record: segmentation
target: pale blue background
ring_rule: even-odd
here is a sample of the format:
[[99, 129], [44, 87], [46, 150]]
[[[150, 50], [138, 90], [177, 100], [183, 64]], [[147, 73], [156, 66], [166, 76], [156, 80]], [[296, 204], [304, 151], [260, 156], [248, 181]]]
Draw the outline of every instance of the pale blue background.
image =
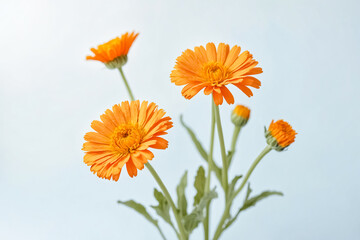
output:
[[[191, 185], [196, 169], [202, 162], [178, 120], [182, 112], [188, 121], [208, 148], [210, 99], [201, 93], [189, 102], [180, 95], [181, 88], [170, 83], [169, 76], [176, 58], [183, 50], [212, 41], [239, 45], [251, 51], [265, 72], [259, 77], [262, 82], [261, 90], [254, 90], [254, 97], [250, 99], [234, 88], [236, 102], [248, 105], [252, 110], [251, 121], [241, 134], [240, 147], [231, 170], [231, 176], [244, 172], [264, 146], [263, 127], [273, 119], [285, 118], [299, 133], [295, 142], [287, 152], [271, 152], [256, 170], [250, 179], [255, 193], [268, 189], [284, 191], [285, 196], [268, 199], [241, 215], [235, 225], [223, 235], [223, 239], [289, 240], [320, 239], [360, 239], [360, 193], [359, 118], [360, 6], [358, 1], [204, 1], [66, 1], [19, 1], [2, 1], [0, 9], [0, 191], [0, 239], [55, 240], [74, 239], [159, 239], [158, 233], [144, 218], [123, 206], [118, 206], [115, 201], [131, 199], [153, 204], [152, 191], [156, 184], [147, 170], [140, 172], [137, 178], [130, 179], [125, 171], [118, 182], [103, 181], [92, 174], [82, 161], [83, 154], [81, 150], [84, 133], [90, 130], [90, 122], [114, 104], [128, 98], [118, 72], [107, 70], [101, 63], [84, 61], [90, 48], [127, 31], [135, 30], [141, 33], [130, 51], [129, 61], [124, 70], [137, 97], [157, 102], [174, 120], [174, 128], [169, 131], [170, 149], [156, 152], [153, 164], [173, 194], [176, 184], [185, 169], [189, 169], [189, 181]], [[229, 145], [232, 127], [228, 117], [233, 106], [223, 105], [221, 109], [227, 145]], [[214, 217], [219, 217], [223, 207], [222, 199], [217, 201], [213, 208]], [[163, 230], [171, 239], [175, 239], [171, 229], [162, 223]], [[193, 233], [192, 239], [202, 239], [202, 228]], [[190, 185], [187, 194], [193, 196], [194, 190]], [[215, 157], [220, 161], [218, 149]], [[243, 195], [237, 201], [242, 202]]]

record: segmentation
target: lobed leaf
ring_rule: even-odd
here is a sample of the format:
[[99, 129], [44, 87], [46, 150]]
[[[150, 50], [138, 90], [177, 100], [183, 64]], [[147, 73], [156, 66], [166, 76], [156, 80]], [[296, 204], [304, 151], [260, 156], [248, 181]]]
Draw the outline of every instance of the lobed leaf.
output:
[[205, 216], [204, 215], [204, 210], [206, 206], [210, 201], [218, 196], [215, 190], [216, 189], [214, 189], [209, 192], [205, 194], [204, 195], [201, 199], [199, 203], [193, 210], [189, 215], [185, 216], [184, 221], [184, 227], [187, 232], [190, 233], [198, 226], [200, 222], [202, 222]]
[[154, 196], [156, 199], [158, 203], [158, 205], [156, 206], [151, 206], [162, 219], [171, 225], [172, 225], [170, 214], [170, 205], [165, 197], [161, 192], [154, 188]]

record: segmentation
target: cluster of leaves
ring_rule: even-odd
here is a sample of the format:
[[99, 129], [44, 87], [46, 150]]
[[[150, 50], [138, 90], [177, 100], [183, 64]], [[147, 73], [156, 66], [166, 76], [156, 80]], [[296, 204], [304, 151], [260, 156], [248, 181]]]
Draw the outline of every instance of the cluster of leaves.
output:
[[[186, 171], [182, 176], [176, 189], [177, 197], [176, 211], [179, 213], [182, 223], [188, 236], [194, 231], [205, 218], [205, 210], [207, 205], [218, 196], [215, 188], [205, 193], [205, 184], [206, 178], [204, 169], [201, 165], [197, 171], [194, 183], [196, 191], [193, 202], [192, 210], [188, 213], [188, 201], [186, 195], [186, 190], [188, 177]], [[276, 191], [265, 191], [255, 196], [251, 196], [252, 190], [249, 183], [248, 185], [247, 192], [242, 205], [232, 217], [231, 213], [228, 210], [226, 220], [222, 226], [222, 232], [234, 223], [240, 213], [255, 205], [258, 202], [270, 196], [275, 195], [283, 196], [283, 193]], [[159, 217], [169, 224], [179, 238], [179, 234], [173, 222], [170, 212], [171, 206], [163, 193], [154, 188], [154, 196], [157, 202], [157, 206], [151, 206]], [[235, 176], [226, 188], [222, 185], [222, 169], [213, 160], [212, 164], [212, 168], [219, 182], [223, 189], [227, 189], [226, 196], [227, 204], [231, 207], [236, 194], [236, 186], [239, 180], [242, 179], [242, 175]], [[132, 200], [127, 201], [119, 201], [117, 202], [133, 209], [142, 215], [157, 228], [164, 239], [166, 239], [162, 232], [157, 219], [151, 216], [143, 205]], [[207, 163], [208, 160], [208, 154], [196, 136], [192, 129], [185, 124], [181, 116], [180, 120], [182, 124], [187, 131], [201, 156]], [[230, 165], [234, 152], [229, 151], [227, 155], [227, 162]]]
[[[188, 236], [190, 235], [192, 231], [198, 227], [205, 217], [204, 212], [206, 206], [210, 201], [218, 196], [215, 189], [205, 193], [205, 172], [203, 167], [199, 167], [196, 177], [195, 176], [194, 186], [196, 190], [196, 194], [194, 197], [193, 206], [191, 212], [188, 213], [188, 203], [186, 195], [187, 179], [187, 172], [185, 172], [180, 181], [176, 189], [177, 195], [177, 210], [181, 218], [182, 223]], [[160, 217], [167, 223], [171, 226], [177, 235], [179, 234], [171, 219], [170, 208], [171, 208], [170, 204], [162, 192], [158, 191], [155, 187], [154, 192], [154, 196], [156, 200], [158, 205], [155, 206], [151, 206], [155, 211], [159, 217]], [[161, 230], [159, 225], [158, 220], [151, 216], [143, 205], [132, 200], [127, 201], [118, 201], [119, 204], [122, 204], [133, 209], [142, 215], [159, 230], [160, 234], [165, 238]]]

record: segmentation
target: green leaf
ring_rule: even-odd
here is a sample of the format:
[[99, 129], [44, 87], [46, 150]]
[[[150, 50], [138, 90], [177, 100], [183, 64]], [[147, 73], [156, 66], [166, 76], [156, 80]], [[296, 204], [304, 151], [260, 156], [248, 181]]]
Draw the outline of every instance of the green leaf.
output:
[[200, 154], [206, 162], [208, 159], [208, 155], [206, 151], [204, 149], [202, 145], [191, 128], [187, 126], [183, 120], [183, 116], [181, 114], [180, 119], [180, 121], [183, 126], [187, 131], [196, 147]]
[[[187, 131], [196, 147], [203, 159], [207, 162], [208, 160], [208, 154], [205, 150], [200, 142], [197, 138], [195, 134], [191, 128], [187, 126], [183, 120], [183, 116], [181, 114], [180, 119], [180, 121], [183, 126]], [[221, 172], [222, 172], [221, 168], [217, 166], [214, 160], [213, 161], [213, 169], [215, 173], [217, 178], [218, 178], [219, 182], [222, 182]]]
[[218, 196], [214, 188], [213, 190], [205, 194], [204, 195], [201, 199], [198, 205], [194, 208], [192, 212], [184, 218], [184, 227], [187, 232], [190, 233], [198, 226], [200, 222], [202, 222], [205, 216], [204, 215], [204, 210], [206, 206], [210, 201]]
[[120, 200], [117, 202], [131, 208], [142, 215], [157, 228], [161, 235], [163, 239], [166, 239], [160, 228], [158, 224], [158, 221], [153, 218], [147, 211], [146, 209], [143, 205], [136, 202], [132, 200], [126, 201], [120, 201]]
[[194, 186], [197, 191], [197, 192], [194, 198], [194, 206], [198, 204], [202, 198], [204, 194], [205, 186], [205, 171], [203, 167], [201, 166], [200, 166], [197, 172], [197, 174], [195, 178], [194, 185]]
[[142, 215], [149, 221], [155, 225], [158, 226], [158, 221], [152, 218], [143, 205], [136, 202], [132, 200], [126, 201], [120, 201], [119, 199], [118, 203], [129, 207], [136, 211]]
[[179, 184], [176, 189], [178, 198], [178, 207], [181, 216], [186, 216], [187, 214], [187, 200], [186, 198], [185, 191], [187, 184], [187, 170], [182, 177]]
[[259, 201], [273, 195], [276, 195], [283, 196], [283, 193], [276, 191], [265, 191], [260, 194], [250, 198], [250, 193], [251, 195], [252, 189], [250, 188], [250, 184], [249, 182], [247, 191], [243, 205], [237, 212], [235, 216], [232, 219], [231, 216], [227, 222], [226, 222], [224, 228], [223, 226], [223, 231], [231, 225], [237, 218], [241, 212], [253, 206]]
[[232, 198], [234, 193], [235, 193], [235, 187], [237, 182], [241, 177], [242, 179], [242, 175], [237, 175], [239, 176], [235, 176], [232, 181], [229, 185], [228, 190], [228, 199], [231, 199]]
[[156, 213], [168, 223], [171, 225], [172, 225], [170, 214], [170, 205], [165, 197], [161, 192], [156, 189], [154, 189], [154, 196], [158, 202], [158, 205], [156, 206], [151, 206], [154, 210], [155, 208]]
[[248, 186], [248, 191], [243, 205], [240, 210], [241, 211], [243, 211], [247, 209], [248, 208], [255, 206], [255, 205], [257, 202], [262, 200], [270, 196], [274, 195], [283, 196], [283, 194], [282, 192], [274, 191], [265, 191], [260, 194], [257, 195], [253, 197], [249, 198], [251, 192], [250, 183]]

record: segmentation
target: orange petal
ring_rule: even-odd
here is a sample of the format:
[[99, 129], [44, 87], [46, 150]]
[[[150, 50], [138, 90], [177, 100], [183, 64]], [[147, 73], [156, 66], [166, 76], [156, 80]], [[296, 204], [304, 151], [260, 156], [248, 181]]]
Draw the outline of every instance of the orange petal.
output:
[[137, 175], [137, 170], [132, 160], [130, 159], [126, 164], [127, 171], [130, 177], [138, 176]]
[[261, 84], [261, 83], [257, 78], [250, 76], [246, 76], [245, 78], [244, 76], [241, 82], [243, 85], [250, 86], [256, 88], [260, 88]]
[[246, 61], [249, 55], [250, 55], [248, 51], [244, 51], [235, 61], [229, 68], [229, 71], [234, 71]]
[[207, 86], [204, 90], [204, 94], [207, 95], [211, 94], [213, 91], [213, 87], [211, 86]]
[[105, 136], [109, 137], [114, 133], [106, 127], [103, 123], [97, 120], [93, 120], [95, 121], [92, 121], [91, 126], [95, 131]]
[[224, 64], [224, 65], [228, 67], [232, 65], [237, 58], [241, 50], [241, 48], [240, 47], [235, 45], [230, 51], [226, 60]]
[[222, 105], [223, 101], [223, 97], [219, 92], [218, 94], [215, 90], [213, 93], [213, 99], [215, 104], [218, 105]]
[[90, 142], [85, 142], [82, 149], [83, 151], [92, 152], [106, 151], [110, 151], [111, 149], [111, 147], [107, 144], [102, 144]]
[[229, 91], [227, 87], [223, 86], [222, 88], [221, 86], [221, 92], [225, 99], [228, 104], [234, 104], [234, 98], [230, 91]]
[[229, 52], [229, 45], [227, 44], [221, 43], [218, 45], [217, 56], [217, 62], [221, 62], [219, 63], [224, 64], [225, 60], [226, 60]]
[[84, 139], [87, 141], [92, 142], [105, 144], [109, 144], [110, 142], [110, 138], [107, 137], [96, 132], [89, 132], [85, 134]]
[[166, 149], [168, 146], [168, 141], [160, 137], [155, 137], [152, 139], [156, 140], [156, 143], [150, 146], [151, 147], [157, 149]]
[[236, 84], [233, 84], [240, 89], [242, 91], [249, 97], [253, 96], [253, 94], [251, 90], [247, 87], [240, 83]]
[[217, 59], [216, 47], [215, 47], [214, 43], [207, 43], [206, 48], [207, 56], [209, 61], [214, 61], [214, 63]]

